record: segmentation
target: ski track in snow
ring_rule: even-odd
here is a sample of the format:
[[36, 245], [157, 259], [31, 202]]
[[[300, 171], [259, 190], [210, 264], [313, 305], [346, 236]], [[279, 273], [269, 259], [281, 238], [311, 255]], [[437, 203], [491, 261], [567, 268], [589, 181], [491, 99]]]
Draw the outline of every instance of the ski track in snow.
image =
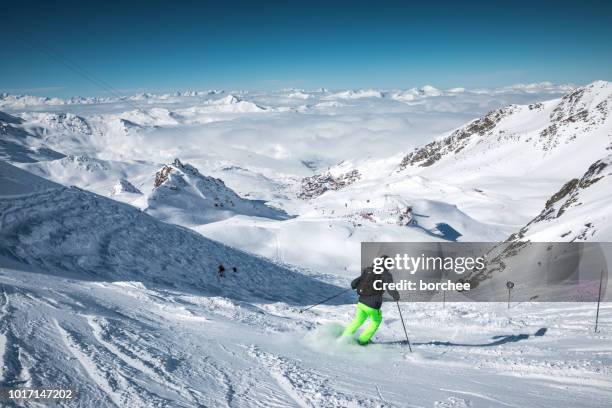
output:
[[[404, 346], [376, 344], [364, 348], [338, 345], [334, 338], [320, 337], [318, 343], [308, 339], [309, 333], [318, 333], [322, 326], [316, 322], [322, 314], [326, 321], [348, 322], [353, 306], [325, 306], [317, 313], [296, 314], [288, 307], [275, 307], [272, 315], [263, 308], [257, 308], [272, 324], [244, 325], [244, 317], [231, 311], [243, 307], [232, 302], [216, 303], [213, 310], [206, 296], [188, 295], [190, 310], [206, 320], [185, 319], [176, 307], [178, 296], [165, 296], [143, 287], [96, 283], [61, 278], [40, 288], [38, 274], [2, 268], [0, 272], [0, 284], [4, 291], [1, 326], [5, 339], [3, 383], [76, 385], [77, 390], [90, 396], [79, 405], [88, 407], [88, 401], [96, 401], [96, 406], [173, 406], [282, 407], [417, 406], [448, 407], [525, 406], [525, 394], [516, 390], [539, 395], [531, 399], [533, 406], [550, 405], [579, 407], [603, 406], [612, 400], [612, 380], [610, 335], [589, 333], [592, 328], [585, 316], [592, 317], [593, 305], [572, 305], [556, 306], [560, 313], [551, 315], [548, 306], [534, 304], [517, 306], [510, 317], [502, 306], [490, 310], [487, 304], [455, 304], [444, 309], [435, 304], [403, 306], [415, 352], [411, 355]], [[427, 345], [428, 341], [441, 339], [476, 345], [497, 334], [523, 332], [532, 334], [546, 321], [550, 330], [544, 336], [493, 347], [439, 346]], [[398, 317], [392, 308], [384, 308], [385, 319], [377, 338], [381, 342], [399, 339], [404, 335]], [[27, 338], [29, 347], [45, 346], [56, 357], [50, 361], [37, 361], [32, 351], [21, 350], [21, 339]], [[612, 325], [612, 305], [602, 307], [601, 328]], [[52, 366], [65, 372], [61, 378], [53, 378]], [[314, 322], [313, 326], [293, 323], [298, 319]], [[17, 323], [35, 311], [27, 325]], [[12, 327], [26, 327], [24, 332], [14, 333]], [[177, 315], [159, 313], [164, 310], [177, 310]], [[480, 320], [489, 322], [490, 326], [481, 326]], [[448, 331], [451, 325], [460, 332]], [[80, 305], [68, 299], [79, 299]]]
[[351, 406], [376, 407], [381, 405], [371, 399], [359, 398], [354, 395], [347, 395], [333, 389], [333, 380], [324, 377], [315, 371], [305, 369], [296, 362], [261, 350], [253, 345], [249, 350], [250, 354], [267, 369], [282, 390], [300, 407], [322, 407]]

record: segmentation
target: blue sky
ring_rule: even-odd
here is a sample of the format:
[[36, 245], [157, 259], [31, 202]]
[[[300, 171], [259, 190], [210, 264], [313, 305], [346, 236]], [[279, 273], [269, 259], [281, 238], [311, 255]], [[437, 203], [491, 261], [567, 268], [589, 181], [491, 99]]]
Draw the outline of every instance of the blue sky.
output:
[[96, 78], [125, 93], [215, 88], [268, 90], [288, 87], [311, 88], [404, 88], [429, 84], [439, 87], [489, 87], [540, 81], [582, 84], [598, 79], [612, 80], [612, 2], [538, 2], [455, 1], [407, 2], [290, 2], [242, 1], [224, 2], [124, 2], [32, 2], [2, 1], [3, 56], [0, 65], [0, 92], [56, 96], [103, 95], [108, 93], [65, 66], [73, 62]]

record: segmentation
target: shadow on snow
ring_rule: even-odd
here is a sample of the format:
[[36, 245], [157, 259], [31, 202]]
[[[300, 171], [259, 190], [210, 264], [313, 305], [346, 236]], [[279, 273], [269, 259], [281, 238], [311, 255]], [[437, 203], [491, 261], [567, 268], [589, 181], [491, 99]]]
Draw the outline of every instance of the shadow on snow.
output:
[[[532, 335], [526, 334], [518, 334], [516, 335], [501, 335], [493, 336], [491, 342], [487, 343], [458, 343], [446, 341], [438, 341], [422, 342], [410, 343], [415, 346], [422, 345], [444, 346], [467, 347], [488, 347], [497, 346], [510, 343], [514, 343], [529, 339]], [[382, 342], [378, 342], [375, 344], [396, 345], [406, 345], [408, 344], [406, 340], [397, 340], [399, 341]], [[539, 328], [533, 335], [534, 337], [541, 337], [545, 335], [547, 331], [547, 328]]]

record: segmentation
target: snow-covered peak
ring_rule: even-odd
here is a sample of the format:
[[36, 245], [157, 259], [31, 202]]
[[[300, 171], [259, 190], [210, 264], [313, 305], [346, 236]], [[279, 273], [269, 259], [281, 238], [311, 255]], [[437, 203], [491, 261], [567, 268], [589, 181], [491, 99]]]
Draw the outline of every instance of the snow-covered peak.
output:
[[211, 103], [215, 105], [230, 105], [237, 104], [242, 101], [241, 99], [231, 94], [226, 95], [226, 96], [212, 102]]
[[518, 91], [527, 93], [550, 92], [554, 92], [563, 91], [568, 92], [575, 88], [575, 86], [568, 84], [564, 84], [558, 85], [553, 83], [549, 81], [544, 81], [539, 83], [517, 84], [499, 88], [498, 87], [497, 92], [501, 92]]
[[593, 163], [581, 177], [572, 179], [563, 185], [560, 190], [549, 198], [540, 214], [533, 219], [517, 233], [512, 235], [508, 240], [515, 241], [520, 240], [543, 241], [584, 241], [588, 240], [605, 241], [612, 239], [612, 218], [610, 212], [612, 205], [612, 153], [604, 158]]
[[412, 101], [416, 99], [420, 94], [418, 89], [414, 88], [406, 90], [400, 91], [395, 92], [390, 95], [391, 99], [397, 100], [400, 101]]
[[569, 169], [573, 171], [603, 156], [606, 148], [610, 145], [610, 130], [612, 126], [610, 119], [610, 112], [612, 108], [612, 85], [605, 81], [598, 81], [581, 88], [577, 88], [560, 99], [527, 105], [512, 105], [491, 111], [486, 115], [461, 127], [442, 139], [436, 140], [406, 155], [400, 164], [400, 168], [432, 168], [430, 173], [451, 172], [471, 173], [471, 177], [482, 172], [487, 168], [497, 172], [502, 158], [506, 169], [520, 175], [531, 171], [545, 160], [565, 161], [567, 168], [570, 163], [576, 164]]
[[316, 174], [312, 176], [303, 178], [301, 184], [301, 188], [298, 197], [304, 199], [310, 199], [318, 197], [328, 191], [337, 191], [352, 184], [361, 178], [359, 170], [355, 169], [345, 173], [334, 175], [329, 172], [322, 174]]
[[143, 100], [151, 99], [155, 97], [156, 95], [146, 92], [148, 93], [141, 93], [130, 96], [128, 99], [136, 101]]
[[430, 85], [425, 85], [419, 90], [422, 95], [429, 96], [439, 96], [443, 94], [442, 91]]
[[0, 107], [10, 108], [14, 109], [23, 108], [27, 106], [54, 105], [61, 105], [66, 104], [64, 100], [57, 98], [42, 97], [29, 95], [15, 95], [6, 93], [2, 93], [0, 96]]
[[605, 81], [596, 81], [584, 87], [577, 88], [563, 97], [558, 105], [556, 106], [551, 115], [551, 121], [556, 122], [570, 121], [573, 122], [583, 119], [590, 115], [599, 115], [604, 121], [609, 114], [612, 102], [612, 83]]
[[391, 99], [403, 102], [408, 102], [416, 100], [420, 98], [424, 98], [444, 96], [451, 96], [462, 93], [466, 92], [466, 89], [458, 87], [445, 90], [441, 90], [431, 85], [426, 85], [420, 88], [412, 88], [405, 90], [395, 91], [388, 94]]
[[65, 99], [54, 97], [46, 97], [29, 95], [1, 93], [0, 96], [0, 107], [11, 109], [21, 109], [31, 107], [51, 106], [52, 107], [64, 105], [94, 104], [99, 103], [104, 103], [126, 99], [125, 98], [107, 97], [90, 97], [76, 96]]
[[164, 165], [155, 175], [153, 182], [152, 190], [146, 195], [146, 211], [161, 219], [168, 220], [178, 224], [191, 226], [204, 224], [229, 218], [238, 214], [276, 219], [286, 219], [286, 214], [282, 211], [268, 206], [262, 201], [244, 199], [231, 189], [220, 179], [204, 175], [195, 167], [187, 163], [183, 163], [177, 158], [172, 163]]
[[[28, 267], [38, 267], [49, 278], [53, 275], [88, 281], [93, 279], [107, 282], [122, 281], [138, 281], [142, 285], [165, 285], [169, 287], [196, 290], [208, 295], [226, 296], [233, 299], [252, 300], [271, 299], [275, 301], [292, 298], [296, 300], [315, 302], [313, 293], [331, 295], [337, 288], [212, 241], [195, 232], [156, 220], [133, 207], [77, 188], [68, 188], [43, 179], [4, 162], [0, 162], [0, 213], [12, 215], [4, 219], [0, 237], [0, 252], [13, 262], [27, 261]], [[218, 280], [217, 266], [222, 263], [230, 270], [226, 279]]]
[[53, 129], [60, 132], [79, 133], [86, 135], [92, 135], [92, 130], [85, 118], [71, 113], [45, 113], [40, 118], [40, 123], [46, 128]]
[[267, 110], [253, 102], [244, 100], [232, 94], [229, 94], [224, 97], [211, 101], [210, 105], [215, 107], [217, 111], [221, 112], [234, 113], [242, 113], [259, 112]]
[[455, 96], [460, 93], [467, 93], [473, 95], [492, 96], [501, 95], [529, 95], [533, 98], [539, 95], [559, 95], [574, 88], [572, 85], [559, 85], [547, 82], [529, 84], [518, 84], [496, 88], [476, 89], [454, 88], [442, 90], [430, 85], [425, 85], [421, 87], [402, 90], [364, 89], [342, 90], [331, 92], [324, 87], [312, 92], [307, 92], [302, 89], [289, 88], [269, 93], [235, 90], [231, 92], [226, 100], [214, 98], [226, 92], [222, 90], [190, 90], [165, 93], [141, 92], [133, 95], [96, 97], [86, 96], [78, 96], [67, 98], [48, 97], [16, 94], [0, 93], [0, 108], [16, 110], [26, 109], [39, 110], [45, 106], [55, 108], [63, 106], [105, 104], [111, 106], [115, 104], [122, 106], [126, 103], [148, 105], [157, 104], [187, 104], [191, 102], [198, 104], [204, 103], [213, 107], [217, 102], [221, 105], [238, 105], [240, 101], [256, 103], [252, 98], [264, 97], [269, 100], [272, 95], [281, 95], [294, 99], [336, 99], [389, 98], [404, 102], [408, 102], [415, 99], [443, 96]]
[[111, 194], [112, 196], [121, 194], [125, 193], [134, 194], [142, 194], [141, 191], [126, 179], [119, 179], [112, 189]]
[[303, 90], [296, 90], [296, 91], [288, 93], [287, 96], [287, 97], [297, 99], [303, 99], [303, 100], [311, 98], [311, 95], [302, 91]]
[[372, 98], [381, 98], [385, 96], [381, 91], [372, 89], [361, 89], [359, 90], [348, 90], [335, 93], [324, 98], [327, 99], [349, 99]]

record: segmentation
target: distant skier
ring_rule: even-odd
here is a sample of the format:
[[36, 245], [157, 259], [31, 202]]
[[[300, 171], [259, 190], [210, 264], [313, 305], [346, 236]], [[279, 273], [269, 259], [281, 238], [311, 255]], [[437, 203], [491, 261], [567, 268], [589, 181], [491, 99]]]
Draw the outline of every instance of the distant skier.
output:
[[400, 224], [405, 226], [409, 226], [413, 223], [414, 219], [414, 217], [412, 207], [407, 207], [405, 211], [404, 212], [400, 214], [399, 218]]
[[[369, 317], [370, 323], [358, 338], [359, 344], [363, 345], [368, 344], [382, 322], [382, 314], [381, 309], [383, 301], [384, 290], [376, 290], [374, 287], [374, 282], [379, 281], [386, 283], [394, 282], [391, 274], [386, 270], [381, 274], [375, 274], [372, 267], [368, 267], [363, 270], [361, 275], [351, 282], [351, 287], [357, 290], [359, 296], [354, 319], [345, 329], [342, 336], [351, 336], [359, 329]], [[399, 293], [395, 290], [387, 290], [395, 301], [399, 300]]]
[[218, 276], [220, 277], [224, 277], [225, 273], [225, 266], [224, 268], [223, 264], [219, 264], [218, 269]]

